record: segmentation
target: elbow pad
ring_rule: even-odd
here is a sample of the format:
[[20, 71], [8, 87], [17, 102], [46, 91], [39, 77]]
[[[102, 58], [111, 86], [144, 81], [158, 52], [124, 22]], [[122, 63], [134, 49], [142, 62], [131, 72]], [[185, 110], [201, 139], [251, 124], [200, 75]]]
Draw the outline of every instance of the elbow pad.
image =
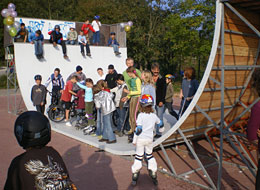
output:
[[135, 133], [138, 137], [142, 132], [142, 126], [140, 125], [138, 125], [135, 130]]

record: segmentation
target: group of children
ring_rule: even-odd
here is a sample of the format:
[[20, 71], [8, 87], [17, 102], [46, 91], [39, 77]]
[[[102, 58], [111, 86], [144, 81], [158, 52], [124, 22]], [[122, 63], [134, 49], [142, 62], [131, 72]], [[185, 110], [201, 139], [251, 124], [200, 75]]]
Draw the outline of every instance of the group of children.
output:
[[[158, 135], [163, 133], [164, 128], [163, 119], [160, 118], [159, 109], [167, 109], [171, 115], [178, 119], [187, 108], [194, 96], [198, 87], [198, 83], [195, 77], [195, 70], [191, 67], [185, 69], [181, 93], [182, 102], [178, 115], [172, 107], [173, 87], [173, 76], [169, 74], [164, 77], [160, 75], [156, 76], [156, 72], [159, 71], [158, 64], [152, 65], [152, 73], [148, 70], [141, 72], [128, 62], [133, 60], [128, 58], [126, 62], [128, 67], [123, 74], [116, 74], [115, 87], [111, 89], [108, 86], [108, 81], [100, 79], [95, 85], [92, 79], [85, 77], [80, 66], [77, 66], [76, 71], [69, 77], [65, 86], [62, 91], [61, 100], [65, 106], [66, 118], [66, 126], [73, 126], [69, 120], [69, 115], [72, 95], [78, 97], [78, 109], [84, 112], [87, 125], [81, 128], [78, 122], [75, 127], [82, 129], [85, 135], [97, 136], [100, 142], [104, 142], [108, 144], [112, 144], [117, 142], [116, 135], [123, 136], [123, 131], [128, 128], [124, 126], [131, 125], [128, 129], [128, 137], [129, 141], [136, 145], [136, 155], [134, 165], [132, 166], [133, 178], [133, 185], [137, 181], [142, 164], [141, 162], [145, 154], [148, 161], [148, 166], [149, 172], [155, 184], [157, 184], [156, 175], [157, 167], [156, 162], [152, 155], [152, 146], [153, 138], [159, 138]], [[35, 78], [37, 84], [32, 88], [32, 100], [38, 111], [44, 113], [44, 105], [46, 94], [40, 98], [36, 94], [44, 94], [44, 89], [40, 82], [41, 78]], [[118, 119], [117, 128], [113, 131], [112, 115], [117, 111]], [[163, 98], [157, 96], [161, 91], [165, 91]], [[96, 121], [92, 110], [96, 110]], [[165, 88], [158, 89], [158, 86], [165, 86]], [[156, 130], [156, 134], [154, 137], [154, 127]]]
[[[55, 25], [54, 29], [48, 32], [50, 36], [49, 42], [53, 44], [54, 47], [61, 44], [64, 57], [66, 59], [68, 58], [66, 44], [74, 45], [79, 44], [82, 56], [85, 56], [85, 47], [86, 49], [86, 55], [91, 56], [89, 44], [90, 44], [89, 39], [89, 31], [91, 30], [93, 33], [93, 45], [99, 45], [100, 41], [100, 32], [101, 22], [99, 21], [100, 17], [95, 15], [93, 22], [91, 24], [87, 18], [82, 26], [79, 35], [75, 29], [75, 28], [71, 27], [67, 35], [67, 41], [65, 42], [63, 38], [63, 34], [60, 31], [60, 25]], [[44, 37], [40, 29], [29, 35], [24, 23], [21, 23], [21, 28], [18, 32], [15, 38], [16, 42], [29, 42], [35, 45], [35, 54], [38, 59], [43, 59], [43, 51]], [[116, 33], [111, 31], [107, 46], [112, 47], [116, 56], [121, 54], [119, 51], [119, 44], [115, 37]]]

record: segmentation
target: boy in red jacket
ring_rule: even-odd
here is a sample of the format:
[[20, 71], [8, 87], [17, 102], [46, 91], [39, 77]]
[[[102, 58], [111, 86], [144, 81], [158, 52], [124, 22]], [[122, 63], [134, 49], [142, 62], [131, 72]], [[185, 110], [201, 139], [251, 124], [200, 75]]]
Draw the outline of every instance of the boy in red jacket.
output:
[[93, 28], [91, 24], [89, 24], [89, 20], [87, 18], [81, 28], [81, 32], [82, 30], [83, 32], [86, 37], [87, 42], [89, 43], [89, 38], [88, 33], [89, 35], [89, 30], [91, 30], [94, 34], [96, 32]]

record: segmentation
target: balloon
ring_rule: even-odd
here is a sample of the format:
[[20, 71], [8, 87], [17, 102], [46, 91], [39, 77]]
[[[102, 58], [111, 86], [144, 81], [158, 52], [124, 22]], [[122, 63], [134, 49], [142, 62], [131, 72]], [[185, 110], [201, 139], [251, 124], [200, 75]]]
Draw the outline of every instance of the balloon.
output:
[[15, 17], [17, 17], [17, 12], [16, 11], [12, 11], [10, 16]]
[[120, 27], [123, 28], [125, 27], [125, 23], [120, 23]]
[[8, 9], [4, 9], [1, 11], [1, 15], [4, 17], [6, 17], [10, 15]]
[[8, 5], [8, 9], [14, 11], [16, 7], [13, 3], [9, 3]]
[[10, 36], [14, 37], [17, 33], [17, 31], [15, 27], [11, 27], [9, 31]]
[[125, 31], [128, 32], [130, 31], [131, 27], [128, 25], [125, 26]]
[[12, 27], [11, 25], [6, 25], [5, 28], [8, 33]]
[[14, 26], [17, 30], [17, 32], [20, 28], [20, 22], [16, 21], [15, 21], [13, 25], [13, 28]]
[[10, 16], [6, 17], [6, 24], [8, 25], [12, 25], [14, 22], [14, 18]]
[[131, 28], [133, 26], [133, 22], [131, 21], [129, 21], [128, 24]]

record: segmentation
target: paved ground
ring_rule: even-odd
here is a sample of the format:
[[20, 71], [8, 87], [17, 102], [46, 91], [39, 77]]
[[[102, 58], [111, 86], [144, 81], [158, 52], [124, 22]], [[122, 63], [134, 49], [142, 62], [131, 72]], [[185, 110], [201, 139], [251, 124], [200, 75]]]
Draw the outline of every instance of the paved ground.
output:
[[[100, 152], [95, 148], [64, 136], [53, 132], [51, 145], [57, 149], [63, 157], [72, 178], [79, 189], [108, 190], [118, 190], [133, 189], [138, 190], [155, 189], [190, 189], [201, 189], [199, 187], [160, 173], [158, 174], [159, 184], [157, 188], [153, 185], [149, 177], [145, 168], [141, 172], [140, 180], [137, 187], [133, 188], [130, 184], [131, 180], [131, 173], [130, 169], [132, 162], [122, 157]], [[0, 131], [0, 143], [2, 148], [0, 148], [0, 190], [3, 187], [7, 170], [12, 158], [23, 151], [18, 145], [13, 134], [13, 126], [16, 116], [7, 113], [7, 103], [6, 92], [0, 90]], [[235, 167], [229, 164], [224, 164], [223, 168], [222, 189], [254, 189], [254, 178], [247, 169]], [[176, 148], [171, 147], [166, 150], [178, 174], [184, 173], [199, 166], [193, 157], [184, 145], [180, 145]], [[193, 142], [194, 147], [200, 158], [204, 166], [214, 163], [214, 156], [207, 141], [204, 139]], [[200, 170], [194, 173], [186, 175], [186, 179], [194, 181], [205, 185], [209, 185], [204, 175]], [[165, 160], [164, 156], [160, 150], [154, 153], [160, 169], [165, 171], [169, 171], [169, 167]], [[206, 169], [216, 185], [218, 165], [216, 164]], [[225, 146], [225, 157], [233, 153], [229, 146]], [[230, 163], [241, 164], [241, 160], [236, 158]], [[24, 108], [18, 96], [18, 104], [20, 109]]]
[[[57, 149], [64, 159], [70, 173], [72, 179], [81, 190], [87, 189], [100, 190], [106, 189], [107, 190], [117, 190], [134, 189], [139, 190], [152, 189], [200, 189], [197, 187], [171, 177], [167, 177], [159, 172], [158, 178], [159, 180], [159, 187], [155, 188], [147, 174], [146, 169], [143, 169], [140, 176], [140, 180], [137, 187], [133, 188], [130, 184], [131, 180], [131, 171], [130, 169], [132, 162], [121, 157], [102, 152], [98, 152], [98, 149], [89, 146], [59, 134], [53, 132], [51, 144], [49, 144]], [[6, 178], [8, 167], [13, 157], [23, 152], [23, 148], [19, 147], [13, 134], [13, 126], [16, 116], [7, 113], [7, 99], [3, 90], [0, 94], [0, 122], [1, 120], [0, 129], [1, 130], [0, 137], [0, 142], [1, 146], [0, 151], [0, 166], [1, 170], [0, 175], [0, 189], [2, 189]]]

